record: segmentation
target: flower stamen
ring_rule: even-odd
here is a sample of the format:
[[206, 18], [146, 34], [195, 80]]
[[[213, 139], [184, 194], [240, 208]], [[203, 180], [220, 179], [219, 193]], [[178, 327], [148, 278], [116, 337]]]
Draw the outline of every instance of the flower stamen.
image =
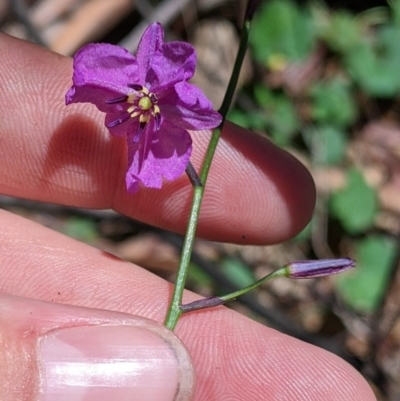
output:
[[126, 112], [122, 114], [118, 117], [118, 118], [107, 124], [108, 129], [109, 128], [113, 128], [120, 124], [121, 124], [127, 121], [131, 118], [131, 114]]
[[142, 133], [145, 128], [146, 124], [150, 121], [151, 117], [154, 117], [155, 121], [156, 130], [159, 130], [161, 125], [161, 115], [159, 106], [157, 105], [158, 101], [156, 94], [151, 92], [145, 87], [138, 84], [128, 84], [127, 86], [137, 92], [104, 101], [108, 104], [128, 103], [132, 105], [116, 119], [107, 125], [108, 128], [112, 128], [120, 124], [125, 122], [130, 118], [134, 118], [139, 117], [139, 125], [133, 141], [136, 142], [140, 139]]
[[[160, 128], [161, 124], [161, 113], [159, 112], [159, 108], [156, 105], [154, 108], [154, 114], [153, 115], [155, 119], [156, 128], [157, 132]], [[155, 110], [156, 108], [157, 107], [158, 111]]]
[[147, 123], [148, 122], [141, 121], [140, 122], [134, 137], [133, 140], [134, 143], [137, 143], [140, 139], [143, 132]]
[[146, 88], [141, 85], [137, 84], [128, 84], [127, 86], [132, 89], [133, 89], [138, 92], [144, 92], [142, 91], [146, 90], [148, 94], [148, 92], [147, 88]]
[[126, 96], [121, 96], [113, 99], [107, 100], [104, 102], [107, 104], [114, 104], [126, 102], [128, 99], [128, 95], [124, 95]]

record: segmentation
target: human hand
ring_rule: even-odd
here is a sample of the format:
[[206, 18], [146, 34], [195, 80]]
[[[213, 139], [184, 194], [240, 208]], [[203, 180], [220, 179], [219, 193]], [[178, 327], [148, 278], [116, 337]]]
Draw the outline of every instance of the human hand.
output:
[[[0, 35], [0, 51], [3, 57], [0, 69], [2, 95], [0, 101], [0, 190], [2, 194], [81, 207], [110, 208], [150, 224], [183, 233], [190, 203], [191, 188], [186, 177], [164, 185], [162, 190], [144, 189], [133, 195], [126, 194], [124, 181], [126, 157], [124, 139], [110, 137], [103, 126], [102, 115], [94, 107], [84, 104], [64, 106], [64, 94], [71, 84], [71, 60], [5, 35]], [[60, 400], [47, 391], [46, 382], [37, 369], [37, 338], [50, 329], [54, 330], [72, 326], [89, 327], [104, 321], [116, 326], [116, 331], [105, 340], [117, 342], [122, 320], [128, 325], [137, 321], [118, 312], [143, 316], [162, 323], [171, 289], [170, 284], [144, 270], [10, 213], [1, 212], [0, 292], [24, 298], [0, 296], [0, 399], [6, 401]], [[258, 400], [373, 401], [375, 397], [365, 381], [354, 369], [334, 355], [265, 327], [223, 307], [187, 314], [179, 322], [176, 333], [190, 352], [196, 371], [195, 401]], [[315, 190], [308, 172], [292, 157], [263, 138], [232, 125], [227, 124], [210, 172], [197, 234], [208, 239], [249, 244], [263, 244], [282, 241], [298, 232], [310, 218], [314, 204]], [[193, 135], [194, 145], [193, 164], [198, 167], [210, 134], [196, 131]], [[197, 299], [196, 295], [186, 292], [185, 303]], [[134, 398], [135, 388], [128, 389], [129, 399]], [[102, 392], [95, 394], [97, 401], [102, 401]], [[82, 307], [98, 308], [103, 310], [87, 310]], [[39, 396], [38, 390], [42, 385], [44, 393]], [[44, 301], [38, 304], [28, 298]]]

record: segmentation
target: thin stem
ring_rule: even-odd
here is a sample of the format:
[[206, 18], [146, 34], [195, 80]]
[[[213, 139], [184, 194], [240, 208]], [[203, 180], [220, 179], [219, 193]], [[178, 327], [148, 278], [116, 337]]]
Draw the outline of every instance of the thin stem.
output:
[[202, 183], [199, 176], [198, 176], [196, 171], [194, 168], [194, 167], [190, 161], [189, 162], [186, 168], [186, 173], [193, 187], [202, 186]]
[[220, 137], [227, 113], [231, 104], [241, 68], [247, 48], [250, 26], [250, 21], [246, 20], [244, 23], [238, 52], [234, 67], [228, 86], [222, 105], [219, 111], [222, 116], [222, 121], [219, 127], [213, 131], [204, 160], [200, 174], [200, 180], [203, 186], [195, 186], [191, 209], [183, 246], [182, 252], [173, 294], [168, 309], [167, 314], [164, 325], [171, 330], [174, 329], [182, 313], [180, 306], [182, 303], [182, 298], [186, 280], [198, 222], [202, 200], [208, 175], [218, 142]]
[[285, 276], [286, 274], [286, 268], [281, 268], [271, 273], [257, 281], [248, 286], [244, 288], [222, 296], [215, 296], [206, 298], [189, 303], [181, 306], [180, 308], [182, 313], [192, 312], [192, 311], [196, 310], [209, 308], [221, 305], [226, 303], [253, 290], [262, 284], [276, 277]]
[[202, 198], [204, 190], [204, 186], [205, 181], [202, 180], [203, 186], [198, 186], [194, 187], [194, 193], [191, 211], [185, 237], [178, 270], [173, 295], [168, 310], [164, 325], [171, 330], [174, 329], [181, 314], [180, 306], [182, 302], [182, 297], [185, 285], [189, 265], [194, 242], [194, 240]]
[[201, 204], [208, 175], [212, 160], [220, 135], [220, 128], [216, 128], [213, 132], [206, 154], [202, 169], [200, 173], [200, 180], [204, 185], [194, 187], [194, 194], [187, 228], [184, 240], [180, 263], [177, 274], [173, 295], [169, 307], [165, 322], [165, 326], [171, 330], [174, 329], [180, 316], [182, 313], [180, 306], [182, 303], [182, 298], [193, 248], [195, 236]]
[[218, 112], [225, 118], [233, 99], [235, 90], [236, 88], [244, 58], [246, 53], [250, 30], [251, 22], [250, 20], [245, 20], [244, 23], [240, 39], [240, 42], [237, 57], [235, 63], [225, 95], [221, 106]]
[[267, 281], [271, 280], [272, 278], [285, 276], [286, 272], [286, 268], [281, 268], [271, 273], [266, 276], [247, 286], [242, 289], [233, 292], [220, 297], [224, 302], [224, 303], [234, 299], [251, 291]]

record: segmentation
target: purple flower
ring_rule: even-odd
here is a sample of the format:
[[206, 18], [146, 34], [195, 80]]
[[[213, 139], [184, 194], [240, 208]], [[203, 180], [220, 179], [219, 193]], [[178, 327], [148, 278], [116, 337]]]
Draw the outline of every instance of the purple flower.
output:
[[186, 170], [191, 154], [192, 142], [187, 130], [211, 129], [219, 125], [222, 118], [212, 107], [211, 103], [198, 88], [187, 82], [193, 76], [196, 63], [195, 49], [189, 44], [184, 42], [175, 42], [163, 43], [163, 30], [160, 24], [154, 23], [147, 28], [142, 37], [135, 57], [125, 49], [118, 46], [107, 44], [89, 44], [78, 51], [74, 58], [73, 84], [66, 94], [66, 104], [82, 102], [91, 102], [100, 110], [106, 113], [105, 124], [112, 135], [126, 138], [128, 153], [128, 167], [126, 175], [126, 184], [128, 192], [135, 192], [141, 184], [151, 188], [161, 188], [163, 178], [174, 181]]
[[351, 268], [355, 268], [355, 260], [348, 258], [343, 258], [339, 259], [330, 259], [312, 260], [296, 261], [289, 264], [284, 267], [285, 272], [285, 276], [292, 278], [298, 279], [309, 278], [313, 278], [336, 274], [341, 273]]

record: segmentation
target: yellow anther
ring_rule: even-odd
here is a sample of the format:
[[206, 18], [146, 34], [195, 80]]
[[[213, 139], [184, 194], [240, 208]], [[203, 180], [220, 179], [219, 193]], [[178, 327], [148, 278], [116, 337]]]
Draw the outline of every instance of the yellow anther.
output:
[[134, 103], [134, 102], [137, 97], [133, 92], [132, 94], [128, 95], [128, 97], [126, 101], [129, 103]]
[[139, 118], [139, 122], [142, 123], [148, 123], [150, 120], [151, 116], [149, 115], [147, 115], [141, 114]]
[[153, 93], [149, 93], [149, 91], [146, 87], [142, 87], [138, 85], [132, 85], [129, 87], [136, 92], [130, 94], [125, 98], [127, 103], [131, 104], [126, 111], [129, 114], [131, 118], [135, 118], [139, 117], [139, 121], [142, 127], [142, 128], [150, 121], [152, 117], [156, 117], [156, 121], [157, 131], [159, 128], [161, 119], [160, 112], [160, 108], [156, 104], [158, 100], [157, 96]]

